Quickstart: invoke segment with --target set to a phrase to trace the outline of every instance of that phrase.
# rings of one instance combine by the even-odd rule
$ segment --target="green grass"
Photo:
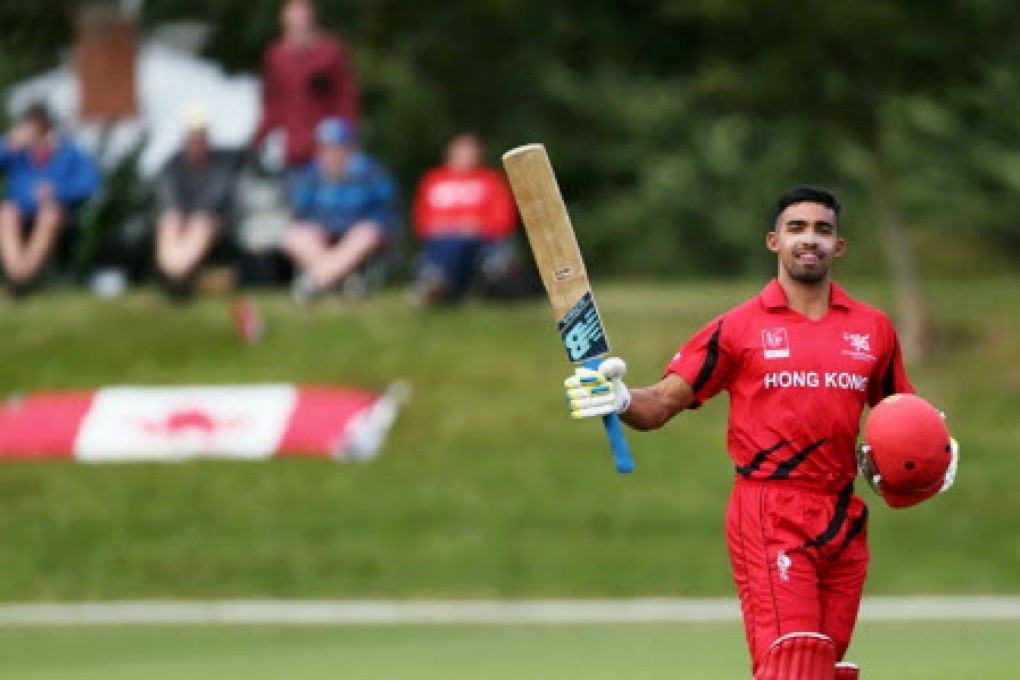
[[[381,386],[396,378],[408,379],[415,391],[381,458],[365,466],[315,461],[88,466],[65,463],[0,465],[0,600],[172,597],[308,597],[728,595],[731,590],[721,522],[732,471],[724,450],[725,399],[720,399],[655,433],[630,436],[640,468],[629,478],[614,474],[599,426],[567,419],[558,387],[567,367],[544,303],[503,308],[476,304],[431,315],[409,309],[401,295],[388,294],[360,305],[334,303],[296,310],[282,294],[259,297],[270,331],[261,345],[242,346],[232,337],[227,300],[213,298],[179,311],[144,291],[112,302],[66,293],[0,306],[0,393],[130,383],[160,384],[285,381]],[[912,370],[915,386],[947,411],[964,453],[957,490],[928,505],[898,513],[873,504],[871,593],[991,593],[1020,591],[1020,543],[1015,539],[1020,497],[1014,490],[1020,471],[1020,280],[936,282],[928,287],[948,343],[935,363]],[[634,384],[653,382],[679,344],[704,321],[761,288],[758,282],[726,284],[608,285],[597,291],[617,351],[629,360]],[[883,286],[851,281],[850,288],[864,299],[886,305],[891,297]]]
[[[258,679],[340,677],[351,680],[414,678],[418,680],[514,679],[607,680],[618,678],[724,680],[749,676],[742,634],[736,625],[651,624],[620,626],[506,627],[322,627],[59,628],[0,630],[0,678],[101,680]],[[1020,662],[1020,651],[1014,643],[1020,632],[1020,624],[990,623],[944,624],[881,624],[862,625],[849,657],[859,664],[867,680],[905,680],[1014,679]]]

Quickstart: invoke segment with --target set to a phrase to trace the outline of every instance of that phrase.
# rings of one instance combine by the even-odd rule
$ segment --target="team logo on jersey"
[[[789,574],[789,570],[792,566],[792,560],[785,551],[779,549],[777,556],[776,563],[779,579],[784,582],[789,582],[790,578]]]
[[[762,342],[765,359],[788,358],[790,355],[790,346],[787,328],[771,328],[762,330]]]
[[[850,356],[857,360],[874,362],[876,358],[872,353],[870,342],[870,334],[864,333],[860,333],[844,332],[843,339],[850,346],[841,352],[845,355]]]
[[[428,200],[435,209],[452,209],[477,205],[484,200],[486,187],[483,182],[476,180],[459,181],[451,180],[434,185],[428,193]]]

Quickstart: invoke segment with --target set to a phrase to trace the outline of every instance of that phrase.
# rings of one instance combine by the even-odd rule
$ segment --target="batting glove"
[[[622,380],[626,372],[626,364],[621,358],[611,357],[602,362],[598,370],[580,367],[564,381],[571,417],[579,419],[625,412],[632,402],[630,392]]]

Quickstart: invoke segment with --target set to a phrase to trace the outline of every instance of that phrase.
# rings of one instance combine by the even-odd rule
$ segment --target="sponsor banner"
[[[284,384],[264,385],[155,387],[111,387],[96,391],[30,395],[22,399],[10,399],[0,410],[0,459],[74,458],[86,462],[176,461],[197,458],[260,460],[279,455],[299,455],[359,459],[371,458],[379,451],[404,394],[396,388],[382,395],[362,390],[327,387],[300,387]]]

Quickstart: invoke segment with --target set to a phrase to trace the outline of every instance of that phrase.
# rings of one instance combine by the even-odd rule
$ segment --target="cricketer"
[[[693,410],[724,389],[730,394],[727,447],[735,465],[735,480],[726,515],[726,538],[755,680],[850,680],[859,677],[859,667],[843,660],[854,630],[868,566],[867,506],[853,491],[860,454],[862,470],[898,466],[897,485],[883,483],[879,474],[867,476],[888,504],[897,508],[915,504],[949,488],[955,475],[958,447],[945,430],[939,445],[915,452],[923,464],[895,459],[904,448],[873,441],[861,453],[856,447],[862,413],[892,395],[915,392],[905,373],[897,334],[887,315],[854,299],[831,280],[831,267],[848,249],[841,232],[839,200],[827,190],[801,186],[780,196],[765,243],[778,260],[778,274],[758,295],[715,318],[686,342],[671,360],[657,385],[631,390],[621,381],[627,368],[622,358],[608,357],[597,369],[580,368],[564,382],[574,418],[615,414],[637,431],[660,428],[683,410]],[[903,423],[909,432],[914,410],[904,410]],[[885,428],[895,439],[898,428]]]

